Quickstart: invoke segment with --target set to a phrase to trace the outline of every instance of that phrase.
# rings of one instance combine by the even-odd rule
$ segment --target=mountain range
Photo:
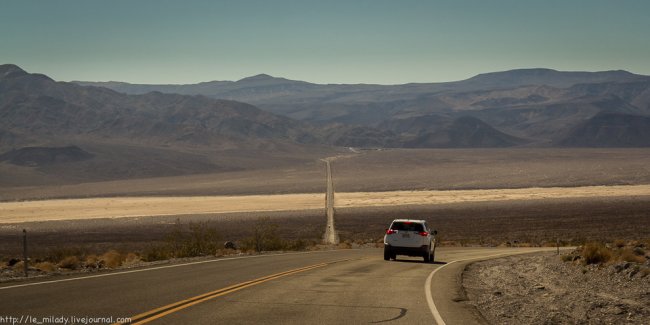
[[[332,143],[363,145],[366,137],[369,145],[431,147],[485,146],[492,141],[474,143],[437,140],[413,143],[413,130],[404,130],[402,126],[414,118],[427,120],[438,119],[453,120],[465,117],[472,117],[481,121],[495,131],[519,139],[515,141],[494,141],[502,145],[557,146],[601,146],[591,140],[591,135],[582,133],[580,139],[574,130],[586,121],[604,112],[641,116],[650,115],[650,77],[619,70],[599,72],[566,72],[547,69],[520,69],[508,71],[481,74],[466,80],[442,83],[418,83],[400,85],[332,84],[323,85],[272,77],[264,74],[235,81],[216,81],[186,85],[143,85],[114,82],[103,83],[77,82],[79,84],[105,87],[129,94],[141,94],[153,91],[191,95],[200,95],[249,103],[269,112],[320,126],[343,125],[348,126],[344,133],[339,130],[333,134],[354,134],[353,140],[347,137],[337,139]],[[430,137],[444,133],[440,123],[433,122],[418,128],[418,133],[427,132]],[[608,142],[608,146],[628,146],[624,143]],[[632,129],[638,124],[631,124]]]
[[[190,96],[153,92],[142,95],[129,95],[100,87],[84,87],[73,83],[57,82],[44,75],[28,73],[14,65],[0,65],[0,183],[21,185],[38,184],[52,179],[52,183],[148,177],[239,170],[267,164],[281,165],[291,160],[309,161],[331,150],[321,144],[313,128],[306,123],[263,111],[249,104],[227,100],[219,100],[201,96]],[[15,181],[25,173],[30,181]]]
[[[564,72],[545,69],[526,69],[484,74],[462,81],[442,83],[417,83],[400,85],[330,84],[324,85],[260,75],[236,81],[215,81],[189,85],[141,85],[118,82],[57,82],[42,74],[29,73],[14,65],[0,65],[0,168],[0,181],[9,182],[17,171],[8,165],[38,169],[32,179],[39,183],[39,175],[54,175],[71,166],[73,171],[65,173],[69,181],[161,176],[243,169],[264,163],[277,165],[292,159],[309,160],[342,147],[381,148],[480,148],[530,146],[591,147],[629,147],[650,146],[650,77],[622,71],[590,72]]]

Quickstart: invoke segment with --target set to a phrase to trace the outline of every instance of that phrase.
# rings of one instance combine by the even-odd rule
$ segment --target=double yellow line
[[[279,278],[295,274],[323,267],[327,265],[346,260],[341,260],[333,262],[316,264],[270,275],[240,283],[203,294],[167,305],[131,317],[129,323],[116,323],[112,325],[130,324],[133,325],[140,324],[144,324],[181,310],[189,307],[212,299],[256,285]]]

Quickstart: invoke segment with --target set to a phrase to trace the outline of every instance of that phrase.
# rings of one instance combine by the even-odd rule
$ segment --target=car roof
[[[424,223],[427,221],[423,220],[409,219],[396,219],[392,221],[395,222],[411,222]]]

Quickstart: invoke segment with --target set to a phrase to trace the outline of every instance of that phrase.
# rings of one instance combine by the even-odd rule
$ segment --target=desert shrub
[[[339,242],[338,248],[343,249],[351,249],[352,247],[352,242],[350,240],[346,240],[340,243]]]
[[[284,247],[285,250],[299,251],[306,250],[310,247],[316,245],[316,242],[312,240],[299,239],[295,239],[297,240],[286,241]]]
[[[99,259],[102,266],[109,268],[115,268],[119,267],[122,263],[123,259],[122,255],[118,252],[114,250],[111,250],[101,255]]]
[[[190,222],[186,229],[182,224],[178,223],[173,231],[167,237],[167,242],[169,246],[171,257],[191,257],[198,256],[213,255],[220,246],[220,237],[216,228],[205,222],[195,223]]]
[[[555,241],[543,241],[541,245],[543,247],[555,247],[557,246],[557,242]]]
[[[561,260],[564,262],[570,262],[574,260],[574,256],[569,254],[565,255],[561,255]]]
[[[98,256],[94,254],[89,254],[91,255],[87,255],[84,260],[84,266],[88,268],[99,268],[100,266],[100,260]]]
[[[142,254],[142,259],[149,262],[154,261],[165,260],[173,257],[173,253],[169,245],[157,244],[159,245],[151,245],[145,248]]]
[[[24,263],[23,261],[19,261],[10,266],[14,272],[24,271]]]
[[[123,260],[123,265],[128,265],[132,266],[132,265],[136,264],[141,261],[141,260],[140,256],[132,252],[128,252],[130,253],[127,253]]]
[[[215,256],[218,257],[220,257],[232,255],[236,254],[238,252],[236,249],[226,248],[220,248],[215,252]]]
[[[627,262],[642,263],[646,262],[646,258],[642,255],[637,255],[633,250],[629,248],[625,248],[620,251],[620,257],[619,255],[620,260]]]
[[[641,247],[637,247],[633,248],[634,255],[635,254],[640,256],[644,256],[646,253],[645,249],[644,249]]]
[[[646,277],[646,276],[650,275],[650,268],[648,267],[645,267],[641,268],[640,272],[640,276],[642,277]]]
[[[621,239],[618,239],[613,242],[614,246],[618,248],[622,248],[626,246],[626,241]]]
[[[641,248],[645,246],[644,242],[642,241],[637,240],[633,240],[629,242],[628,246],[635,247],[641,247]]]
[[[269,217],[257,219],[253,226],[253,232],[252,236],[245,238],[242,242],[242,249],[247,250],[252,250],[258,252],[266,251],[281,250],[285,248],[285,243],[279,236],[277,232],[278,225],[273,223]]]
[[[44,272],[51,272],[49,273],[56,271],[56,265],[50,262],[42,262],[35,264],[35,266],[34,267],[38,270]]]
[[[78,257],[73,255],[74,256],[68,256],[63,258],[58,264],[59,267],[62,268],[66,269],[75,270],[80,266],[80,261]]]
[[[83,256],[84,254],[81,248],[65,247],[57,248],[49,249],[45,255],[45,260],[50,262],[57,263],[68,257],[73,256]]]
[[[592,243],[586,243],[582,250],[582,260],[584,264],[602,264],[608,262],[612,258],[612,254],[611,250],[606,247],[601,243],[590,242]]]
[[[585,244],[586,240],[584,238],[580,238],[580,237],[578,238],[571,238],[568,242],[569,246],[580,246]]]

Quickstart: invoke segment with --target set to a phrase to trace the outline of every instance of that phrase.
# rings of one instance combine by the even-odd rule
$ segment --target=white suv
[[[423,257],[425,262],[433,263],[435,255],[436,241],[435,237],[437,231],[429,229],[425,220],[396,219],[391,224],[390,228],[387,229],[384,238],[384,260],[396,259],[396,255],[420,256]]]

